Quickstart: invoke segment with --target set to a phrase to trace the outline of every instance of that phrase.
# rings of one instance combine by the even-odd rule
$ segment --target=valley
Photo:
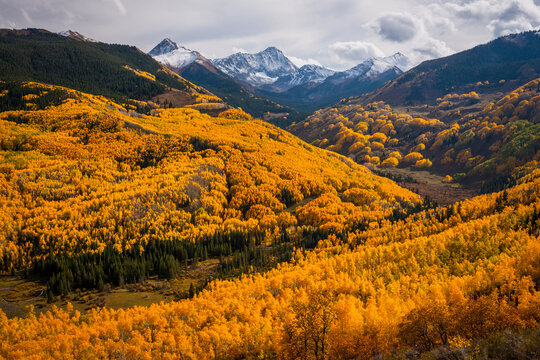
[[[55,33],[42,29],[1,30],[0,35],[0,359],[269,359],[282,360],[419,359],[533,359],[539,357],[540,291],[540,32],[536,30],[506,35],[472,49],[418,63],[399,52],[385,57],[378,51],[342,72],[314,64],[297,65],[275,46],[256,53],[241,51],[215,60],[166,38],[146,53],[133,46],[107,44],[75,31]]]

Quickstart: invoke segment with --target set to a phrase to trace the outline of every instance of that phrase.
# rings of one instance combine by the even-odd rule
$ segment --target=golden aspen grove
[[[343,101],[335,107],[319,110],[304,121],[290,127],[291,131],[313,144],[348,156],[360,163],[370,166],[379,165],[383,167],[410,166],[414,168],[428,168],[434,165],[441,171],[475,179],[496,176],[510,175],[521,167],[535,167],[540,158],[538,139],[540,116],[540,97],[538,91],[540,79],[535,79],[494,101],[488,103],[477,113],[460,116],[459,109],[451,114],[457,119],[445,123],[436,118],[426,119],[394,111],[392,107],[382,102],[376,102],[362,105],[355,99]],[[444,102],[458,102],[454,106],[464,105],[460,102],[477,101],[478,94],[472,92],[467,94],[449,94],[437,99],[438,107]]]
[[[463,74],[455,75],[451,56],[403,70],[386,58],[370,58],[354,70],[372,64],[368,72],[333,89],[333,96],[361,91],[350,81],[365,84],[364,91],[307,115],[294,107],[294,98],[283,105],[272,101],[305,91],[313,106],[324,101],[308,92],[336,83],[343,73],[309,64],[300,68],[273,46],[255,54],[237,53],[228,58],[211,60],[166,38],[147,54],[132,46],[104,44],[72,31],[56,34],[41,29],[0,30],[0,360],[82,359],[287,360],[540,359],[540,61],[524,56],[489,66],[482,72],[463,65]],[[237,66],[259,62],[274,70],[272,58],[283,62],[290,73],[274,77],[257,68],[240,80],[232,75]],[[428,79],[431,100],[415,87],[398,106],[380,99],[411,82]],[[441,204],[412,186],[418,177],[441,179],[433,187],[445,201]],[[286,81],[296,84],[301,73],[314,68],[327,77],[271,93]],[[540,39],[539,32],[511,35],[508,46]],[[447,68],[456,81],[432,90],[446,78],[436,73]],[[492,74],[509,77],[517,67],[520,75],[498,81]],[[384,73],[373,75],[383,62]],[[253,80],[264,82],[258,89]]]
[[[155,109],[153,116],[130,117],[112,100],[61,88],[27,82],[21,86],[44,93],[61,89],[68,98],[44,109],[2,112],[2,269],[22,268],[51,256],[101,252],[110,245],[119,254],[133,249],[143,253],[148,242],[193,242],[218,232],[235,231],[259,236],[260,245],[302,238],[305,232],[315,228],[325,231],[314,251],[294,249],[289,263],[277,264],[273,270],[246,273],[238,279],[216,280],[189,300],[122,310],[95,309],[83,314],[70,308],[10,319],[2,315],[0,355],[7,359],[48,358],[180,358],[191,359],[234,358],[364,358],[379,354],[391,354],[413,347],[428,352],[440,344],[452,348],[471,346],[494,334],[503,338],[507,329],[525,336],[523,347],[536,347],[534,331],[540,318],[540,245],[538,241],[540,174],[537,169],[519,180],[519,184],[503,192],[486,195],[446,207],[423,208],[421,198],[339,155],[307,145],[284,131],[232,109],[214,118],[192,109]],[[25,95],[28,108],[37,97]],[[277,235],[285,231],[288,240]]]

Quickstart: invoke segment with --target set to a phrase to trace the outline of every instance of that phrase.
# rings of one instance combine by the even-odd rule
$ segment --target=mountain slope
[[[108,276],[100,265],[123,281],[140,281],[139,275],[175,264],[185,270],[198,265],[185,249],[200,255],[204,234],[227,228],[234,233],[220,232],[204,244],[224,258],[219,263],[222,270],[235,260],[250,273],[237,279],[216,279],[190,299],[117,310],[106,308],[89,310],[85,315],[71,305],[39,315],[31,306],[26,317],[10,319],[0,310],[0,355],[6,359],[41,358],[179,358],[208,360],[218,358],[271,358],[296,359],[300,356],[345,359],[412,357],[427,358],[488,354],[494,359],[535,358],[538,350],[540,259],[540,172],[533,173],[505,192],[489,194],[446,207],[421,209],[417,197],[340,156],[311,146],[264,122],[223,117],[216,119],[185,109],[162,109],[155,116],[129,117],[107,99],[40,84],[27,84],[26,110],[0,113],[2,147],[0,164],[3,207],[0,220],[2,269],[9,270],[13,264],[27,265],[27,259],[44,254],[55,255],[54,267],[38,266],[45,273],[52,271],[59,289],[91,283],[92,276]],[[306,251],[301,241],[290,249],[290,260],[262,273],[252,269],[253,259],[269,255],[314,228],[320,230],[320,241],[314,251]],[[41,111],[32,107],[48,91],[66,91],[68,98]],[[102,259],[89,254],[102,252],[105,244],[115,244]],[[185,252],[189,265],[174,263]],[[129,261],[121,262],[123,254],[131,254]],[[268,242],[268,248],[253,247]]]
[[[444,58],[426,61],[403,74],[374,92],[364,96],[362,102],[366,104],[374,101],[383,101],[391,105],[408,105],[435,104],[437,98],[453,92],[462,93],[474,91],[480,94],[492,94],[498,92],[508,92],[540,76],[540,31],[531,31],[523,33],[510,35],[499,38],[488,43]]]
[[[126,109],[108,99],[52,86],[25,82],[18,88],[1,88],[0,122],[3,130],[0,143],[3,184],[16,191],[8,210],[2,212],[0,224],[7,224],[10,218],[20,220],[19,225],[2,226],[0,232],[0,252],[9,256],[0,257],[0,268],[9,269],[17,263],[7,259],[17,259],[27,264],[38,257],[53,253],[78,254],[111,245],[172,238],[189,240],[198,234],[245,229],[257,233],[277,233],[280,220],[292,221],[299,226],[342,227],[333,216],[302,217],[298,211],[314,206],[316,199],[352,188],[364,189],[375,200],[368,206],[351,207],[332,195],[330,200],[340,209],[338,219],[345,215],[351,227],[355,217],[389,216],[392,207],[420,202],[419,197],[343,157],[308,145],[285,131],[259,120],[252,120],[243,112],[233,109],[227,110],[212,118],[192,108],[176,109],[155,109],[152,116],[130,116]],[[26,251],[25,239],[52,235],[53,229],[64,233],[63,240],[33,244],[30,251]],[[122,237],[104,235],[109,225],[98,218],[117,219],[127,233]],[[59,214],[67,208],[71,209],[70,221],[64,222]],[[46,218],[46,229],[33,220],[38,213]],[[33,191],[33,203],[24,203],[24,193]],[[105,195],[112,201],[99,205],[94,204]],[[33,176],[40,172],[48,172],[47,177]],[[21,247],[13,253],[13,246]]]
[[[379,102],[364,105],[356,98],[341,102],[335,106],[318,111],[304,121],[288,128],[292,133],[313,144],[346,155],[367,166],[390,169],[395,167],[408,168],[414,171],[430,168],[443,175],[448,174],[457,181],[466,181],[485,191],[496,189],[514,183],[515,179],[537,167],[540,160],[540,94],[540,79],[536,79],[487,104],[474,113],[465,114],[445,123],[435,118],[415,117],[407,113],[402,113],[386,104]],[[457,113],[469,104],[478,102],[478,94],[472,92],[464,94],[454,94],[438,100],[441,107],[450,107]]]
[[[183,94],[184,104],[193,103],[197,94],[210,95],[209,92],[192,84],[166,69],[150,57],[134,47],[123,45],[111,45],[97,42],[83,41],[37,29],[15,30],[0,29],[0,78],[4,81],[35,81],[64,86],[91,93],[109,96],[125,100],[131,99],[148,100],[171,90]]]

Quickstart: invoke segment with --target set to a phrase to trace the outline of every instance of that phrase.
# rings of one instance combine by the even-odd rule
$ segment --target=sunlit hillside
[[[540,158],[540,143],[538,123],[540,119],[540,97],[538,90],[540,79],[536,79],[488,104],[479,112],[460,116],[460,108],[479,101],[479,96],[474,92],[463,94],[448,94],[438,100],[438,107],[452,109],[457,116],[454,121],[443,122],[435,118],[424,118],[398,112],[382,102],[362,106],[354,99],[342,102],[331,108],[320,110],[304,121],[291,127],[291,131],[312,144],[349,156],[359,163],[380,168],[409,167],[414,170],[432,168],[450,179],[475,181],[484,184],[484,189],[491,189],[515,182],[515,177],[536,167]]]
[[[270,245],[285,234],[288,239],[305,240],[308,233],[312,247],[323,234],[343,232],[392,215],[396,209],[409,209],[421,203],[421,198],[383,178],[376,177],[363,167],[346,158],[308,145],[286,132],[235,109],[226,110],[217,117],[211,117],[191,108],[153,110],[153,117],[132,113],[110,100],[66,89],[28,82],[22,87],[30,93],[21,97],[27,109],[1,112],[1,167],[2,171],[1,268],[7,272],[38,266],[39,272],[62,276],[54,280],[49,290],[57,295],[79,287],[98,287],[100,281],[120,283],[139,280],[148,273],[172,276],[179,262],[201,258],[230,256],[250,245]],[[99,254],[107,250],[129,253],[130,260],[141,266],[139,257],[149,242],[153,245],[167,242],[178,251],[173,255],[160,252],[156,265],[128,274],[126,259],[120,259],[120,273],[109,273],[100,260],[80,257],[85,254]],[[79,273],[73,264],[56,264],[59,256],[78,256],[81,262],[98,263],[94,274]],[[39,99],[58,91],[54,104],[37,111]],[[242,239],[232,244],[227,239],[233,235]]]
[[[298,251],[291,264],[283,264],[268,273],[247,275],[236,281],[217,281],[190,300],[117,311],[102,309],[83,315],[70,308],[36,316],[31,311],[26,318],[8,319],[0,313],[0,355],[10,359],[43,358],[149,358],[220,359],[254,358],[311,359],[391,358],[422,352],[427,356],[462,356],[474,354],[482,358],[492,358],[496,354],[534,357],[538,349],[540,259],[539,234],[539,180],[537,172],[514,188],[499,194],[488,195],[441,209],[424,211],[399,221],[370,224],[369,228],[351,235],[347,241],[337,244],[333,234],[314,251],[305,255]]]

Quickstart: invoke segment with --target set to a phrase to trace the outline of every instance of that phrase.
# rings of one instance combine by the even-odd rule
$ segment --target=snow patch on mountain
[[[175,68],[182,68],[187,66],[194,62],[198,59],[197,53],[191,50],[184,47],[180,47],[172,51],[160,55],[154,56],[154,59],[163,64]]]
[[[259,86],[271,83],[277,80],[281,76],[285,76],[299,70],[280,50],[274,47],[270,47],[256,54],[241,53],[237,53],[225,58],[212,60],[213,64],[220,70],[226,74],[238,80],[244,81],[254,86]]]
[[[412,67],[412,63],[410,59],[406,56],[400,52],[398,52],[390,56],[380,59],[386,62],[395,66],[404,72],[408,70]]]
[[[85,36],[77,32],[70,30],[67,30],[56,33],[59,35],[81,41],[92,42],[97,43],[98,41],[91,38]]]
[[[318,83],[324,81],[328,77],[336,73],[335,71],[324,67],[312,64],[302,66],[296,73],[291,74],[290,85],[298,85],[313,82]]]
[[[324,67],[312,64],[308,64],[303,66],[295,72],[278,78],[273,84],[273,88],[279,91],[285,91],[293,87],[310,83],[315,84],[321,83],[327,78],[335,74],[335,71]]]
[[[266,84],[271,84],[275,82],[278,78],[276,77],[269,77],[266,73],[262,72],[255,72],[257,73],[249,74],[246,79],[248,83],[253,84],[263,85]]]
[[[388,71],[394,71],[398,74],[401,74],[403,71],[399,67],[394,64],[395,59],[393,57],[381,58],[376,58],[372,57],[354,67],[350,69],[336,74],[335,78],[345,79],[363,77],[375,77]]]

